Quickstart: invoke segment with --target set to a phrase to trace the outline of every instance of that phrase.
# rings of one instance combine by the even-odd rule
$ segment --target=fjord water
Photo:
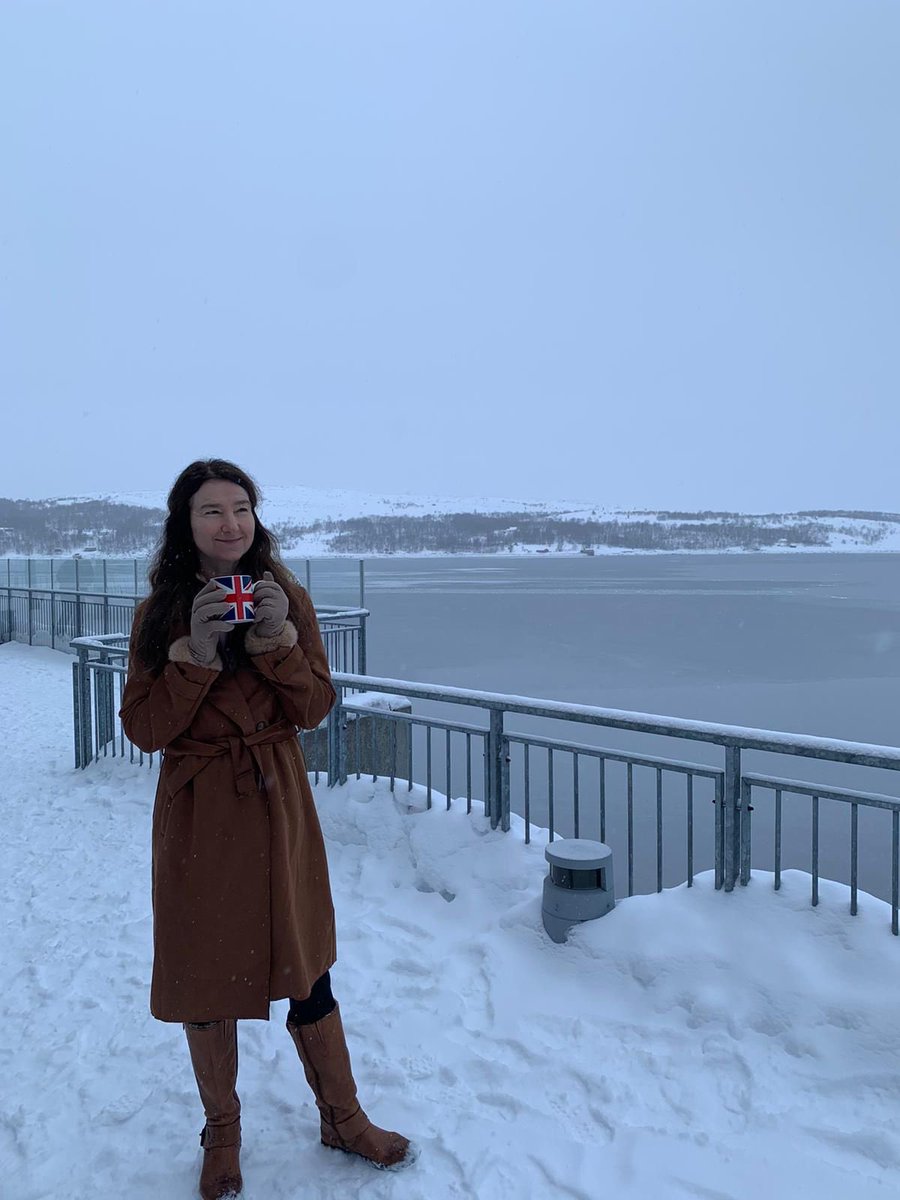
[[[370,674],[889,745],[900,744],[900,555],[806,554],[436,558],[367,560],[366,607],[371,611],[367,667]],[[579,741],[722,766],[723,752],[719,747],[639,735],[510,717],[506,725]],[[897,773],[746,752],[743,769],[897,795],[900,789]],[[890,895],[890,814],[860,812],[860,886],[883,897]],[[635,773],[635,890],[655,888],[655,781],[647,771]],[[831,878],[849,881],[850,816],[846,805],[821,801],[820,871]],[[668,887],[686,878],[685,800],[667,780],[664,825],[664,884]],[[811,868],[811,801],[784,796],[784,867]],[[352,602],[356,596],[354,572],[316,562],[312,591],[318,601]],[[760,792],[754,798],[754,864],[772,867],[772,793]],[[695,804],[696,870],[711,863],[711,804],[699,784]],[[610,773],[608,842],[623,838],[624,777]],[[583,788],[581,834],[598,836],[589,782]],[[512,808],[522,812],[522,787],[513,776]],[[559,810],[555,822],[563,834],[571,830],[571,815]],[[532,818],[546,824],[537,788]],[[622,858],[617,854],[617,891],[624,885]],[[474,712],[451,714],[472,721]]]

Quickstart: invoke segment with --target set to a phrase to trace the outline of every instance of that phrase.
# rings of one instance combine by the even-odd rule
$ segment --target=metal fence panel
[[[334,671],[338,700],[322,729],[300,735],[313,769],[327,771],[330,784],[369,772],[412,790],[414,778],[423,787],[427,806],[442,786],[449,807],[455,797],[453,781],[466,779],[466,811],[478,800],[494,828],[510,829],[512,790],[525,800],[525,840],[530,838],[536,806],[545,814],[551,839],[560,827],[608,842],[625,865],[626,894],[634,895],[637,870],[655,879],[656,891],[694,877],[698,844],[702,858],[712,855],[717,890],[748,885],[760,853],[760,837],[754,838],[763,793],[774,798],[775,888],[780,887],[782,819],[786,804],[808,806],[812,904],[819,902],[821,804],[839,805],[850,817],[847,847],[851,865],[851,914],[857,914],[859,812],[891,821],[890,836],[881,838],[891,862],[891,929],[897,936],[900,883],[900,797],[745,771],[743,756],[753,750],[771,750],[800,759],[820,759],[895,772],[900,770],[900,748],[870,745],[432,685]],[[127,743],[117,717],[128,649],[122,634],[82,640],[73,669],[73,714],[77,765],[83,767],[101,755],[125,754]],[[574,736],[555,738],[505,729],[508,714],[542,716],[583,728],[622,729],[721,747],[721,766],[585,743]],[[474,710],[481,723],[391,708],[374,708],[357,694],[363,690]],[[705,804],[706,818],[698,818],[697,801]]]

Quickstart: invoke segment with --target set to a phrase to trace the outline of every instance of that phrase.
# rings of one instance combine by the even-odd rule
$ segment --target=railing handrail
[[[115,641],[123,641],[127,643],[129,639],[129,634],[125,633],[106,634],[88,635],[81,637],[70,639],[69,645],[87,648],[107,649],[109,644]]]
[[[132,591],[88,591],[57,587],[55,581],[44,587],[30,578],[27,583],[0,582],[0,642],[10,640],[49,645],[52,649],[67,648],[86,660],[93,653],[125,657],[119,646],[127,642],[135,610],[144,597]],[[371,612],[361,605],[318,604],[313,603],[330,659],[337,665],[355,671],[366,672],[367,620]]]
[[[516,695],[337,672],[332,676],[336,685],[369,691],[391,692],[413,698],[458,703],[496,711],[575,721],[631,731],[696,740],[727,747],[775,752],[896,770],[900,770],[900,748],[807,735],[652,714]]]
[[[880,793],[861,791],[823,784],[814,784],[804,781],[750,772],[745,772],[743,776],[743,781],[752,787],[758,787],[790,794],[856,803],[862,803],[867,806],[888,809],[892,811],[900,810],[900,798],[890,796]]]
[[[80,589],[56,586],[48,587],[23,585],[0,582],[0,591],[25,594],[35,594],[43,596],[68,596],[85,599],[115,599],[125,601],[139,602],[146,599],[146,593],[121,592],[117,591],[89,591]]]
[[[76,585],[72,592],[80,592],[79,579],[79,567],[82,563],[93,569],[101,566],[105,581],[109,564],[114,563],[119,566],[125,563],[131,563],[135,589],[138,584],[139,567],[145,579],[152,559],[150,555],[115,555],[111,557],[99,552],[93,552],[87,557],[79,552],[57,555],[7,555],[0,557],[0,564],[6,562],[7,587],[11,586],[12,564],[25,564],[30,584],[32,567],[36,563],[49,563],[52,581],[55,564],[69,563],[74,567]],[[305,565],[306,589],[312,593],[312,564],[323,560],[331,562],[335,560],[335,555],[305,556],[301,558],[287,552],[281,562],[290,571],[288,560]],[[358,584],[359,606],[365,605],[365,558],[351,559],[340,556],[342,562],[358,561]],[[103,595],[108,593],[82,593],[86,595]],[[299,573],[295,572],[295,578],[299,578]],[[146,595],[146,590],[139,595]]]
[[[69,646],[91,649],[107,650],[113,642],[120,641],[128,642],[130,634],[124,633],[88,635],[70,639]],[[337,606],[315,606],[316,615],[322,617],[327,621],[341,618],[368,617],[370,614],[368,609],[344,609]]]
[[[115,591],[90,591],[65,587],[10,584],[0,582],[0,591],[47,596],[55,595],[89,599],[114,599],[125,601],[139,602],[147,599],[147,593],[138,593]],[[316,614],[322,614],[329,619],[358,617],[371,615],[370,610],[362,607],[353,607],[315,603]]]

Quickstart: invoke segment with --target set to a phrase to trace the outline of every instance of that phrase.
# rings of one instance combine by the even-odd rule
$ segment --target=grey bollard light
[[[549,873],[544,881],[542,915],[544,927],[553,941],[559,943],[564,942],[572,926],[604,915],[615,906],[613,863],[611,848],[603,843],[587,839],[563,839],[549,844],[545,849],[545,857],[550,865]]]

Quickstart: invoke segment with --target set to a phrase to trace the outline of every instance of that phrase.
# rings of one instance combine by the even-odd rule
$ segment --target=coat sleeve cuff
[[[248,629],[245,639],[245,649],[249,655],[254,656],[282,649],[289,649],[297,644],[298,636],[296,628],[292,622],[287,620],[280,634],[269,637],[259,636],[253,627]]]
[[[188,664],[205,668],[210,670],[219,671],[223,670],[223,662],[218,652],[209,663],[199,663],[191,654],[189,646],[190,640],[189,636],[182,636],[174,641],[169,648],[168,657],[171,662]]]

